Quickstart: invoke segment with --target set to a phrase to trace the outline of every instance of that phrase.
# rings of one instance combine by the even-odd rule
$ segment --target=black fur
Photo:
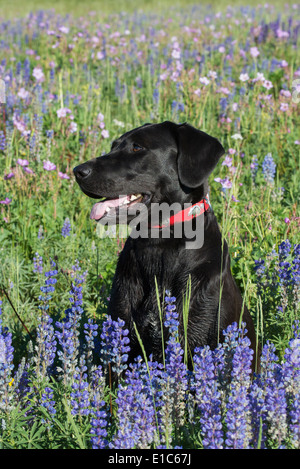
[[[123,318],[130,332],[131,346],[130,361],[141,352],[134,330],[133,322],[135,322],[148,355],[152,353],[154,358],[160,360],[162,348],[161,327],[158,311],[155,284],[156,277],[161,297],[164,289],[170,290],[172,295],[176,297],[176,307],[181,319],[180,331],[183,339],[182,316],[182,303],[188,280],[191,275],[191,298],[188,322],[188,342],[190,354],[196,346],[208,345],[213,348],[222,340],[222,332],[230,323],[240,321],[243,304],[241,294],[231,274],[228,247],[225,241],[222,249],[222,237],[212,209],[204,214],[204,245],[199,249],[186,249],[186,239],[171,239],[128,238],[119,258],[112,288],[108,313],[114,318]],[[186,124],[178,125],[168,121],[160,124],[147,124],[126,133],[114,142],[110,153],[77,166],[74,170],[77,181],[84,193],[93,198],[107,197],[115,199],[118,195],[143,193],[150,208],[150,202],[185,203],[196,203],[206,196],[208,187],[207,178],[225,151],[218,140]],[[254,326],[248,310],[244,308],[243,315],[254,352],[256,347]],[[222,294],[220,303],[220,285],[222,285]]]

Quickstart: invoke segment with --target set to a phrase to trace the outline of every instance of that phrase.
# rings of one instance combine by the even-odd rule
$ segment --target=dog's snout
[[[84,164],[83,164],[74,168],[73,171],[76,178],[81,180],[87,178],[90,174],[92,170],[91,169],[88,165]]]

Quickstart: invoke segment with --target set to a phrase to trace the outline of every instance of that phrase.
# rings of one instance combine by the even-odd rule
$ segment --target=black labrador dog
[[[82,191],[90,197],[98,199],[105,197],[104,201],[95,204],[90,217],[103,223],[113,217],[118,224],[121,215],[128,214],[137,203],[145,208],[148,232],[142,236],[129,236],[119,257],[113,282],[108,312],[115,320],[118,316],[123,319],[130,333],[131,347],[130,360],[142,352],[133,327],[135,323],[147,354],[153,354],[154,359],[161,360],[162,347],[161,324],[158,310],[155,278],[161,297],[166,288],[176,299],[176,307],[179,314],[181,340],[184,341],[182,313],[184,297],[189,279],[191,291],[187,330],[188,346],[191,356],[195,347],[207,345],[214,349],[223,336],[222,331],[230,324],[241,319],[245,322],[254,353],[256,349],[255,329],[250,314],[244,306],[241,294],[231,273],[228,246],[222,239],[216,218],[207,198],[208,188],[208,177],[225,151],[218,140],[188,124],[177,124],[168,121],[158,124],[146,124],[126,133],[113,142],[110,153],[84,163],[73,169],[76,179]],[[164,203],[166,207],[175,203],[180,210],[165,220],[159,219],[152,223],[152,208]],[[203,240],[194,246],[188,246],[186,233],[195,233],[194,228],[199,214],[202,218]],[[179,225],[192,230],[182,230],[182,236],[175,236],[175,229]],[[163,235],[165,227],[169,227],[168,236]],[[133,219],[129,216],[127,222]]]

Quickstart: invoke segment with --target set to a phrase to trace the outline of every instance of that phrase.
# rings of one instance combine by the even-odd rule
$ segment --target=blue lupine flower
[[[264,179],[265,179],[267,183],[273,184],[276,170],[276,165],[272,157],[271,153],[268,153],[265,157],[262,164],[262,168]]]
[[[289,240],[284,240],[278,247],[278,255],[274,249],[265,259],[255,260],[255,265],[254,269],[256,272],[258,283],[258,292],[266,303],[271,304],[273,308],[277,310],[282,317],[287,308],[290,310],[297,308],[297,301],[300,278],[300,244],[295,244],[292,246]]]
[[[43,226],[41,225],[39,226],[38,235],[38,239],[44,239],[43,228]]]
[[[298,320],[294,327],[294,337],[290,342],[288,347],[285,352],[285,359],[282,368],[283,381],[285,388],[289,411],[289,426],[292,443],[294,448],[300,449],[300,337],[299,322]]]
[[[35,150],[36,144],[37,136],[35,132],[32,132],[30,137],[29,138],[29,151],[32,156],[35,154]]]
[[[287,434],[287,407],[285,391],[281,366],[277,363],[278,359],[275,353],[275,346],[267,342],[263,349],[261,360],[261,375],[264,392],[265,406],[265,413],[266,423],[268,423],[268,435],[279,447],[283,444]]]
[[[251,431],[252,429],[251,447],[257,449],[261,449],[265,448],[266,434],[266,425],[265,421],[266,419],[265,396],[262,381],[259,376],[256,376],[253,382],[249,393],[249,397],[251,417]]]
[[[50,416],[54,416],[56,413],[54,395],[53,390],[49,387],[45,387],[43,394],[42,392],[41,401],[41,406],[45,408],[48,412]]]
[[[266,399],[269,383],[273,380],[273,375],[277,360],[275,346],[268,341],[263,348],[261,356],[261,373],[255,379],[251,388],[249,396],[251,411],[252,435],[252,444],[256,449],[260,443],[260,448],[265,448],[265,445],[267,437],[267,416]]]
[[[4,152],[6,148],[6,139],[5,135],[3,131],[0,131],[0,151],[3,151]]]
[[[167,290],[166,292],[167,296],[165,297],[166,307],[166,315],[165,319],[164,324],[169,330],[170,334],[177,335],[178,335],[178,326],[179,328],[178,314],[176,311],[176,306],[175,304],[176,298],[170,296],[170,292]]]
[[[126,377],[124,385],[120,384],[118,388],[118,393],[116,401],[118,408],[117,414],[118,418],[118,429],[117,434],[112,444],[110,444],[110,448],[127,449],[133,448],[140,449],[150,448],[154,440],[156,430],[155,419],[155,412],[150,390],[148,385],[149,381],[143,379],[146,369],[145,365],[138,360],[135,364],[131,365],[131,370],[126,370]],[[139,371],[142,371],[141,377]]]
[[[87,381],[87,366],[86,368],[84,357],[80,357],[79,367],[76,367],[71,386],[72,390],[70,395],[71,397],[71,413],[74,415],[89,415],[90,411],[89,383]]]
[[[54,278],[58,273],[59,272],[55,269],[56,265],[54,261],[52,260],[50,260],[51,266],[54,268],[44,273],[46,278],[45,283],[46,287],[49,285],[53,285],[56,284],[57,280]],[[41,291],[46,292],[52,292],[54,291],[54,287],[50,287],[45,289],[46,288],[41,287]]]
[[[65,311],[65,317],[62,322],[56,321],[56,327],[62,332],[56,331],[55,334],[61,348],[57,353],[62,365],[58,370],[63,372],[65,382],[71,382],[74,373],[77,365],[77,359],[79,352],[79,327],[83,311],[82,304],[82,284],[86,278],[87,272],[82,273],[77,260],[75,264],[72,268],[73,272],[71,275],[72,281],[70,295],[70,301],[73,306]]]
[[[14,349],[12,346],[12,335],[2,324],[2,310],[1,308],[2,302],[0,299],[0,409],[4,409],[9,410],[11,401],[13,397],[11,391],[12,371],[14,367],[13,362],[13,355]]]
[[[29,364],[24,356],[18,367],[14,376],[14,390],[16,397],[16,402],[20,404],[22,408],[28,407],[27,402],[30,391],[30,384],[31,384],[29,375],[30,363]]]
[[[252,160],[250,166],[251,176],[254,183],[257,174],[258,168],[258,159],[256,155],[253,155]]]
[[[95,337],[97,337],[98,332],[98,324],[94,323],[93,319],[89,319],[87,324],[86,322],[84,325],[84,333],[86,341],[85,357],[88,370],[88,373],[91,369],[93,364],[93,351],[95,347]]]
[[[71,224],[69,218],[66,218],[65,220],[62,228],[61,233],[64,238],[70,236],[71,230]]]
[[[254,271],[255,271],[258,278],[261,279],[265,273],[265,261],[261,259],[260,260],[256,260],[254,261],[255,263]]]
[[[35,254],[35,257],[33,259],[34,266],[33,267],[33,271],[37,273],[43,273],[43,260],[42,255],[41,257],[37,251]]]
[[[53,138],[54,132],[53,130],[46,130],[46,137],[51,140]]]
[[[251,365],[253,355],[253,351],[250,347],[250,341],[246,335],[245,323],[242,323],[240,330],[235,322],[230,328],[230,333],[226,337],[227,331],[225,331],[226,339],[230,338],[226,345],[230,345],[233,352],[232,361],[231,381],[229,389],[228,399],[226,405],[226,415],[225,420],[227,428],[225,443],[227,448],[239,449],[248,448],[250,439],[250,405],[248,393],[250,385]]]
[[[58,272],[55,268],[52,270],[50,270],[44,273],[46,278],[44,286],[40,287],[40,290],[46,295],[40,295],[39,298],[40,302],[41,300],[41,304],[39,307],[43,312],[47,311],[49,308],[49,302],[52,296],[48,294],[54,292],[55,288],[54,286],[58,280],[55,278],[58,273]],[[51,261],[52,266],[55,267],[55,262]]]
[[[33,357],[36,364],[36,371],[39,376],[45,378],[52,370],[53,365],[56,354],[57,343],[55,337],[54,328],[52,324],[54,320],[45,312],[43,312],[41,317],[40,322],[37,328],[37,335],[35,349],[37,354]]]
[[[78,352],[74,328],[74,323],[66,318],[61,322],[57,321],[56,324],[56,328],[59,330],[56,330],[55,335],[61,348],[57,350],[57,355],[60,360],[61,366],[57,368],[58,371],[63,373],[65,383],[70,383],[73,374],[76,367],[77,362],[77,358]]]
[[[174,117],[176,117],[179,112],[184,112],[184,104],[175,100],[173,100],[171,106]]]
[[[91,397],[91,430],[90,430],[92,446],[93,449],[102,449],[106,447],[108,443],[106,439],[107,435],[107,413],[105,409],[106,405],[105,401],[103,400],[103,396],[105,384],[105,379],[104,379],[101,365],[95,369],[92,376]]]
[[[102,324],[101,343],[101,349],[100,356],[103,364],[106,368],[111,363],[112,371],[120,375],[127,367],[128,353],[130,349],[129,345],[130,341],[128,337],[129,331],[124,328],[125,322],[119,318],[116,322],[108,315],[107,318]]]
[[[195,392],[195,397],[200,414],[202,442],[204,448],[215,449],[223,449],[223,437],[222,424],[220,384],[218,381],[218,361],[214,359],[214,354],[208,346],[201,348],[196,348],[193,359],[194,367],[194,375],[193,388]]]
[[[185,402],[188,381],[187,376],[187,369],[183,361],[184,352],[180,344],[174,336],[171,336],[168,341],[165,353],[166,360],[165,367],[165,373],[163,373],[161,386],[164,391],[162,398],[163,404],[161,411],[161,420],[168,414],[171,420],[165,420],[165,428],[168,433],[168,443],[171,444],[171,432],[170,430],[173,422],[177,428],[183,425],[184,420]]]
[[[279,262],[279,267],[278,272],[280,284],[283,285],[287,286],[291,284],[292,278],[292,271],[290,262],[284,261],[286,262]]]
[[[278,247],[279,260],[282,261],[284,261],[290,253],[291,251],[291,244],[289,240],[284,240],[286,241],[281,242],[279,246]]]
[[[292,281],[294,285],[298,286],[300,283],[300,244],[294,244],[293,249],[292,271]]]
[[[153,92],[153,99],[154,107],[157,109],[158,108],[159,100],[160,95],[159,90],[158,88],[155,88]]]
[[[228,99],[224,97],[220,99],[219,104],[219,105],[223,112],[225,112],[228,106]]]
[[[169,331],[169,338],[167,342],[167,346],[165,352],[165,370],[162,374],[160,386],[162,392],[161,399],[161,407],[159,411],[160,433],[160,437],[161,443],[166,443],[169,448],[172,440],[172,428],[173,422],[178,429],[183,423],[183,419],[185,407],[185,400],[187,388],[187,368],[183,361],[184,352],[179,341],[178,327],[179,327],[178,315],[175,304],[176,298],[170,296],[170,292],[166,291],[167,296],[165,297],[166,307],[166,311],[164,325]]]
[[[38,299],[42,302],[39,308],[42,312],[39,324],[37,328],[37,335],[35,348],[36,354],[34,358],[36,365],[36,372],[39,377],[45,378],[50,371],[53,364],[56,352],[56,340],[54,334],[54,329],[52,325],[53,320],[47,313],[49,306],[49,302],[51,298],[49,294],[55,290],[54,286],[57,281],[55,277],[59,272],[55,269],[45,272],[45,286],[39,288],[46,295],[40,295]],[[52,266],[55,267],[55,264],[52,260]]]

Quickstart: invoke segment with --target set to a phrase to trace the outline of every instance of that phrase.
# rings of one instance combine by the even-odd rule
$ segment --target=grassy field
[[[248,3],[242,0],[236,0],[230,3],[224,0],[205,0],[200,2],[196,2],[192,0],[175,0],[171,2],[170,0],[143,0],[139,1],[135,0],[87,0],[85,3],[78,0],[66,0],[62,1],[58,0],[29,0],[25,3],[19,0],[12,0],[8,2],[0,0],[0,15],[6,18],[13,18],[23,16],[31,12],[35,12],[41,10],[49,10],[54,9],[56,13],[64,15],[69,14],[73,16],[85,16],[91,12],[93,12],[101,18],[111,14],[117,14],[121,12],[132,13],[139,11],[148,13],[153,12],[160,14],[166,14],[170,8],[184,9],[194,5],[203,6],[207,8],[212,8],[216,11],[223,10],[230,6],[234,7],[245,6],[255,7],[261,4],[258,0],[254,0]],[[276,7],[282,9],[282,2],[276,0],[271,3]],[[295,2],[287,1],[286,4],[291,6]]]
[[[156,447],[209,448],[284,447],[299,448],[299,265],[299,127],[300,121],[299,6],[290,2],[284,9],[279,2],[265,6],[218,3],[166,2],[46,2],[29,1],[25,4],[0,2],[0,83],[6,99],[0,110],[0,387],[0,448]],[[168,340],[166,362],[161,366],[141,360],[118,386],[106,385],[108,361],[119,371],[121,357],[126,353],[126,335],[120,324],[110,324],[106,314],[113,272],[125,239],[100,239],[89,215],[92,203],[75,185],[71,170],[76,164],[109,151],[111,141],[127,130],[147,122],[165,121],[187,122],[219,138],[227,152],[210,178],[210,197],[223,234],[229,243],[233,272],[255,321],[258,337],[264,347],[262,375],[252,381],[249,372],[249,347],[242,331],[227,330],[227,341],[215,352],[204,349],[195,356],[195,370],[191,377],[182,363],[176,333]],[[118,344],[118,353],[109,346],[115,338]],[[128,414],[124,401],[135,410]]]

